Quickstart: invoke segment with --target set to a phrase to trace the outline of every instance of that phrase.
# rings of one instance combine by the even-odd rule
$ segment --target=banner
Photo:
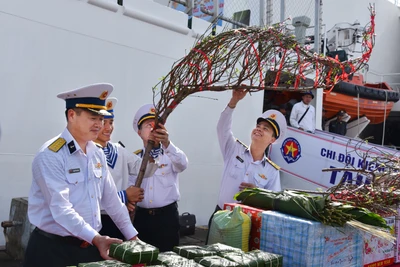
[[[206,21],[211,22],[212,18],[213,17],[203,13],[200,9],[200,3],[203,2],[205,6],[206,9],[211,12],[214,12],[214,4],[213,0],[206,0],[202,1],[198,0],[195,0],[194,3],[193,12],[193,16],[199,18],[206,20]],[[186,8],[186,7],[180,4],[174,2],[171,4],[173,8],[179,11],[185,12]],[[223,14],[224,4],[224,0],[218,0],[219,4],[218,15]],[[217,25],[221,26],[223,21],[219,20],[218,19]]]
[[[334,134],[327,132],[317,130],[315,134],[305,132],[289,126],[284,141],[280,144],[274,144],[269,152],[271,160],[281,167],[281,178],[287,174],[292,176],[289,181],[285,180],[287,187],[304,189],[312,185],[311,191],[316,188],[327,189],[339,183],[342,178],[347,182],[360,184],[367,183],[369,179],[366,175],[351,171],[351,168],[360,169],[364,168],[370,171],[375,170],[379,172],[383,172],[384,168],[376,164],[372,159],[380,155],[399,153],[394,149],[390,149],[382,146],[371,144],[367,144],[361,140],[357,140]],[[322,172],[323,169],[328,169],[330,168],[348,168],[345,170]],[[365,155],[369,155],[364,159]]]

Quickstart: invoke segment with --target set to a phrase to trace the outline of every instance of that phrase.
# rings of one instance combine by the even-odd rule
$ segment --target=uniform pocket
[[[94,169],[93,172],[95,178],[100,178],[98,179],[103,178],[103,174],[102,169]]]
[[[162,165],[161,168],[158,169],[155,174],[160,181],[163,186],[166,187],[170,187],[174,185],[175,183],[175,179],[173,176],[173,172],[172,168],[169,163],[169,165]]]
[[[70,184],[76,184],[84,182],[84,177],[83,173],[68,173],[66,176],[67,182]]]
[[[258,174],[254,174],[253,178],[256,186],[262,188],[264,188],[266,185],[268,181],[267,180],[268,178],[262,173],[256,173]]]
[[[235,179],[242,179],[244,177],[245,173],[245,164],[243,163],[237,162],[239,163],[235,163],[234,166],[231,167],[230,172],[230,176],[234,178]]]

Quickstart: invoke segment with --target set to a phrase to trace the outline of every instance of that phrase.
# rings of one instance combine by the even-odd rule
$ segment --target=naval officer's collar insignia
[[[67,144],[70,154],[73,154],[76,150],[77,149],[75,145],[73,140],[69,142],[68,145]]]

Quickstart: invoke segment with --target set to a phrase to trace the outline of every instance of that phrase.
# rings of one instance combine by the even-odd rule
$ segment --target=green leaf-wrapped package
[[[230,246],[223,244],[219,243],[215,243],[215,244],[205,246],[205,249],[208,251],[216,252],[218,256],[219,255],[222,255],[223,253],[230,252],[242,252],[242,250],[241,249]]]
[[[199,258],[195,258],[194,260],[204,266],[209,267],[240,267],[240,264],[229,260],[219,256],[206,256],[208,257]]]
[[[203,267],[202,265],[198,263],[193,260],[190,260],[186,261],[182,261],[166,265],[169,267]]]
[[[173,250],[175,252],[181,256],[182,256],[189,259],[193,259],[197,257],[201,257],[217,255],[218,254],[214,251],[210,251],[205,248],[200,246],[189,245],[187,246],[175,246]]]
[[[162,264],[168,266],[172,266],[172,264],[174,264],[183,262],[187,262],[190,260],[188,259],[183,257],[174,252],[169,251],[167,252],[163,252],[159,254],[157,259],[154,262],[157,264]]]
[[[107,261],[102,261],[86,263],[79,263],[78,267],[100,267],[104,266],[121,267],[131,267],[131,264],[124,263],[114,260],[105,260]]]
[[[131,241],[127,241],[120,244],[111,244],[109,252],[109,256],[119,260],[126,263],[133,264],[145,263],[148,264],[157,259],[159,253],[159,249],[140,240],[133,240]]]
[[[226,252],[221,255],[222,257],[227,259],[231,261],[233,261],[237,263],[241,266],[250,267],[261,267],[261,265],[257,258],[256,259],[253,255],[249,255],[243,252]]]
[[[255,250],[248,252],[245,254],[251,257],[254,257],[259,263],[258,267],[282,267],[283,265],[283,256],[281,255],[271,253],[262,251],[260,250]]]

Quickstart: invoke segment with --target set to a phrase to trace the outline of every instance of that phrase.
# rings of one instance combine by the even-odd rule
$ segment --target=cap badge
[[[268,117],[274,120],[276,119],[276,114],[272,114]]]
[[[155,112],[155,108],[151,108],[149,113],[154,114]]]
[[[105,100],[106,99],[108,95],[108,91],[103,91],[99,97],[100,100]]]
[[[110,101],[111,102],[107,102],[106,106],[107,110],[111,109],[112,107],[112,102]]]

